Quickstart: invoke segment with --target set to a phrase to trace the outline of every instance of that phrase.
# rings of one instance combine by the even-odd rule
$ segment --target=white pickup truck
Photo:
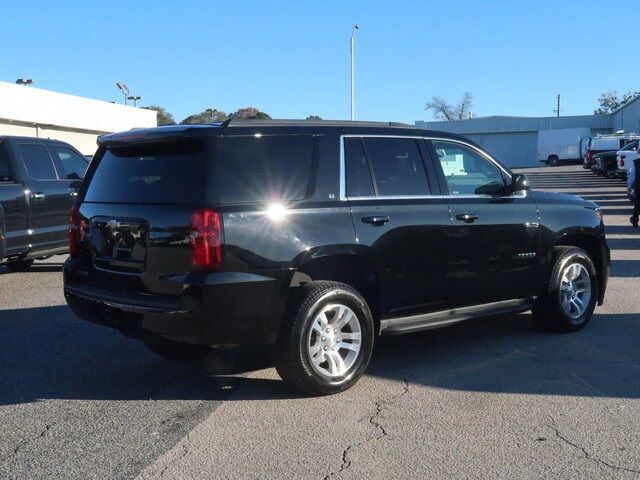
[[[616,172],[618,177],[626,179],[628,174],[628,169],[640,155],[640,140],[636,140],[629,143],[621,149],[617,151],[616,156],[617,164],[617,168]]]

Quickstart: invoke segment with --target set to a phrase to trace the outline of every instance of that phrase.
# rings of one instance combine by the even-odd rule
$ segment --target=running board
[[[417,315],[384,319],[380,321],[380,335],[397,335],[419,331],[444,327],[467,320],[480,317],[511,313],[520,313],[531,309],[535,302],[535,298],[528,298],[524,299],[516,299],[478,305],[474,305],[453,309]]]

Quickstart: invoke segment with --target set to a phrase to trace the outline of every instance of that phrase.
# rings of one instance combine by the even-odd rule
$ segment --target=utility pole
[[[555,112],[557,117],[560,117],[560,112],[562,111],[560,107],[560,98],[561,98],[559,94],[557,96],[557,108],[552,111]]]
[[[352,33],[350,37],[350,45],[351,67],[351,120],[353,121],[355,118],[355,32],[360,28],[358,24],[355,24],[352,29]]]

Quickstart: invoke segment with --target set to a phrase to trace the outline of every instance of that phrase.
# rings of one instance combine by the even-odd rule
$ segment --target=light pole
[[[33,79],[28,79],[18,78],[15,83],[18,84],[25,86],[35,83]]]
[[[137,102],[139,99],[140,101],[142,97],[140,96],[128,96],[127,99],[129,100],[133,100],[134,102],[134,107],[137,107]]]
[[[127,105],[127,99],[129,95],[129,88],[122,82],[117,82],[116,85],[120,90],[122,93],[124,97],[124,104]]]
[[[353,121],[355,118],[355,32],[360,28],[358,24],[354,24],[350,38],[350,45],[351,67],[351,120]]]

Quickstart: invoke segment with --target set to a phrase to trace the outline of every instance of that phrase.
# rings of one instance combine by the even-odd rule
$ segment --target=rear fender
[[[361,293],[367,302],[375,318],[379,309],[379,277],[371,248],[360,245],[352,244],[350,245],[334,245],[320,247],[306,251],[294,260],[295,272],[292,277],[289,286],[294,288],[312,281],[335,281],[349,285]]]

